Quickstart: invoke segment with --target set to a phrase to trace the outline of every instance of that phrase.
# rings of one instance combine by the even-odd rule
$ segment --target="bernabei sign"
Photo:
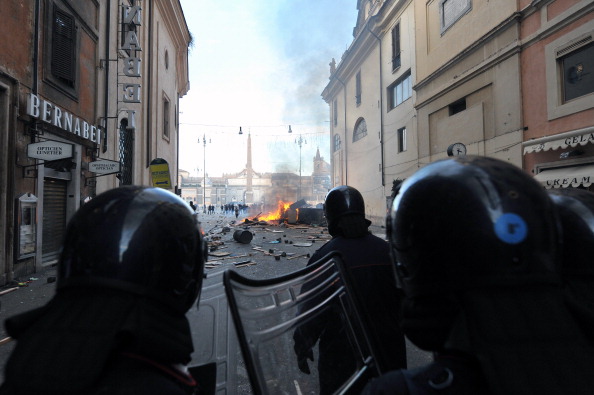
[[[86,139],[98,144],[100,144],[101,135],[100,130],[100,126],[93,125],[77,117],[46,100],[41,99],[33,93],[29,93],[27,104],[27,115]]]

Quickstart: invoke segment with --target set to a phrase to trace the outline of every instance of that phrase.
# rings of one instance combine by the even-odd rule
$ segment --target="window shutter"
[[[73,18],[69,15],[56,8],[54,11],[52,53],[52,74],[68,83],[70,86],[74,86],[75,78],[75,28]]]

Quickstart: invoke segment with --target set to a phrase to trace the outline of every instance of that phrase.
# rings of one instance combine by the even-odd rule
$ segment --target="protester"
[[[565,306],[561,282],[555,268],[559,250],[558,216],[546,192],[531,176],[509,163],[491,158],[469,156],[435,162],[423,167],[401,185],[387,219],[387,228],[399,283],[407,295],[402,305],[403,327],[405,334],[416,346],[436,354],[434,363],[417,369],[394,371],[370,382],[363,394],[578,394],[591,393],[594,388],[594,352]]]
[[[366,326],[372,336],[372,344],[376,353],[378,366],[385,371],[406,367],[406,361],[404,337],[399,327],[399,312],[397,307],[401,301],[401,294],[396,287],[390,255],[388,243],[369,232],[370,221],[365,218],[365,203],[359,191],[349,186],[338,186],[327,194],[324,206],[324,212],[332,239],[314,253],[308,264],[313,263],[333,251],[339,251],[354,281],[355,295],[363,309]],[[333,393],[356,369],[355,363],[350,354],[350,347],[344,323],[325,317],[299,327],[294,334],[295,348],[300,368],[304,373],[309,373],[308,359],[313,360],[312,349],[319,339],[319,357],[318,366],[321,394]]]
[[[190,327],[185,314],[199,298],[203,276],[206,249],[195,217],[185,201],[164,189],[140,187],[121,187],[101,194],[80,208],[69,223],[57,270],[56,294],[45,306],[8,319],[5,323],[7,333],[18,342],[6,366],[4,383],[0,389],[0,394],[189,394],[198,392],[199,386],[188,373],[185,365],[190,361],[193,347]]]

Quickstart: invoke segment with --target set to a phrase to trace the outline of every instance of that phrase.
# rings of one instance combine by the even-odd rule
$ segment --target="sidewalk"
[[[57,273],[57,266],[48,266],[40,269],[35,273],[17,279],[12,283],[0,288],[0,293],[6,292],[0,296],[0,301],[1,305],[0,312],[0,318],[3,320],[11,316],[44,305],[54,295],[56,285],[55,281]],[[0,333],[4,333],[4,328],[0,328]]]
[[[55,293],[56,281],[51,282],[56,276],[56,266],[43,267],[36,273],[17,279],[14,284],[7,285],[0,288],[0,340],[7,337],[4,325],[4,321],[8,318],[35,308],[40,307],[47,303]],[[5,344],[0,345],[0,382],[3,381],[3,374],[4,366],[8,357],[14,346],[14,342],[10,342]],[[21,286],[17,285],[18,282],[23,283]]]

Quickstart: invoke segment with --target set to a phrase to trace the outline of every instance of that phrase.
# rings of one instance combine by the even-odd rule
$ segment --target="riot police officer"
[[[404,337],[399,326],[399,313],[396,307],[401,301],[401,294],[396,287],[388,245],[386,241],[370,233],[369,228],[371,222],[365,218],[365,204],[361,193],[355,188],[345,185],[334,188],[327,194],[324,205],[324,212],[332,239],[315,252],[308,263],[313,263],[333,251],[341,252],[345,265],[352,274],[355,296],[363,310],[363,314],[375,353],[380,371],[387,371],[406,367],[406,361]],[[330,319],[319,319],[297,329],[294,335],[295,349],[301,370],[309,374],[308,358],[313,359],[312,348],[319,339],[319,357],[318,366],[321,394],[332,393],[355,371],[354,361],[349,355],[348,340],[343,323]]]
[[[161,188],[131,187],[113,189],[99,195],[80,208],[69,222],[58,267],[56,295],[43,307],[6,320],[6,330],[18,342],[6,366],[5,382],[0,390],[0,394],[194,394],[199,386],[185,368],[193,351],[191,332],[185,314],[199,297],[202,283],[206,250],[197,221],[188,204],[172,193]]]
[[[387,226],[398,280],[406,295],[402,307],[402,325],[406,336],[418,347],[436,353],[433,364],[416,369],[391,372],[369,383],[364,394],[414,393],[419,394],[569,394],[590,393],[594,387],[594,352],[564,305],[560,279],[555,268],[558,257],[558,219],[555,208],[543,188],[529,175],[511,164],[492,158],[469,156],[435,162],[423,167],[401,185],[387,219]]]
[[[562,227],[562,251],[561,258],[558,263],[558,270],[564,283],[565,297],[568,307],[590,340],[594,345],[594,266],[593,262],[594,240],[594,193],[585,190],[568,188],[569,189],[553,190],[549,191],[549,195],[558,209]]]

